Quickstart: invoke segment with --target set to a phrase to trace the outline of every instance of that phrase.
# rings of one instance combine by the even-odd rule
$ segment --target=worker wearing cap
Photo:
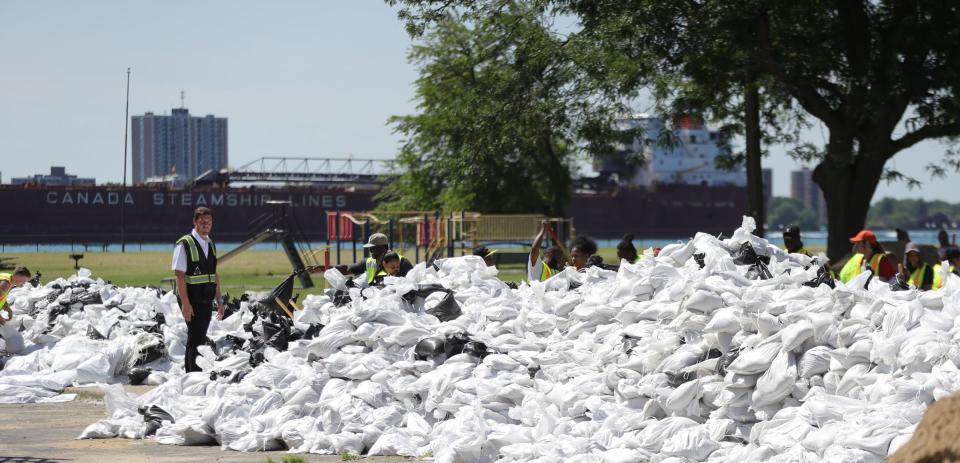
[[[479,256],[483,258],[485,263],[488,267],[494,266],[493,256],[496,252],[496,250],[490,250],[485,246],[481,246],[474,247],[473,252],[473,256]]]
[[[804,255],[810,257],[814,257],[810,252],[806,250],[800,236],[800,230],[798,226],[794,225],[786,228],[783,233],[783,237],[785,250],[789,253],[795,253]]]
[[[875,234],[869,230],[863,230],[849,240],[853,245],[853,255],[842,268],[840,274],[840,280],[845,283],[849,281],[862,272],[869,269],[883,282],[888,282],[895,277],[896,272],[890,260],[886,258],[885,252],[877,240]]]
[[[934,269],[925,262],[923,260],[921,255],[919,246],[913,242],[909,242],[905,247],[904,265],[901,274],[911,285],[919,289],[926,290],[930,290],[934,284]]]
[[[387,236],[382,233],[374,233],[368,238],[368,242],[362,247],[368,250],[369,256],[365,261],[359,262],[352,265],[339,265],[335,267],[342,273],[346,275],[366,275],[364,282],[368,285],[373,282],[377,275],[380,268],[380,259],[388,252],[389,246],[389,241]],[[396,276],[405,276],[414,266],[405,258],[400,255],[400,266]]]

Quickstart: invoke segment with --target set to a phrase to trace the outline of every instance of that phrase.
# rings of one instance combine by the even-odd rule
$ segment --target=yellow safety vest
[[[548,279],[553,276],[554,272],[547,264],[546,262],[542,262],[542,269],[540,277],[540,281],[542,282],[547,280]]]
[[[373,282],[378,275],[378,264],[377,260],[372,257],[368,257],[366,260],[366,267],[367,283],[369,284],[373,283]],[[403,256],[398,254],[398,256],[401,261],[403,260]],[[385,275],[387,273],[380,271]]]
[[[926,263],[923,263],[922,266],[913,272],[910,279],[911,284],[917,288],[921,288],[923,280],[923,275],[927,268],[928,267]]]
[[[861,273],[864,256],[862,253],[857,253],[852,256],[842,268],[840,274],[840,280],[845,283],[849,282],[851,280],[856,276]],[[871,258],[870,265],[875,275],[879,275],[880,262],[884,256],[878,253]]]
[[[188,249],[190,257],[185,278],[188,285],[216,283],[216,274],[200,274],[190,275],[190,266],[191,262],[195,266],[199,263],[200,257],[200,251],[198,243],[190,233],[177,240],[177,246],[181,243],[186,243],[186,248]],[[209,251],[209,255],[216,256],[214,242],[208,238]]]
[[[0,309],[6,304],[7,297],[11,288],[7,288],[9,289],[3,293],[5,294],[0,295]],[[12,284],[12,275],[8,273],[0,273],[0,281],[5,281]]]

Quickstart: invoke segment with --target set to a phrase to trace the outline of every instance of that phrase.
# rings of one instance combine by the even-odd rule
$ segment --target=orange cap
[[[853,242],[857,242],[866,241],[871,244],[877,244],[877,240],[875,235],[872,231],[868,230],[862,230],[848,241]]]

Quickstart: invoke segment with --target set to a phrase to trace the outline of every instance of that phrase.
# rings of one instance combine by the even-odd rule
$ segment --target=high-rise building
[[[150,112],[131,118],[133,166],[132,180],[134,184],[142,184],[147,178],[168,176],[173,170],[188,181],[209,170],[218,170],[226,167],[228,162],[228,142],[227,119],[208,115],[204,117],[191,116],[187,108],[172,109],[172,115],[156,115]]]
[[[812,180],[812,172],[809,168],[805,167],[800,170],[791,171],[791,198],[798,200],[811,210],[816,214],[818,223],[822,225],[826,223],[826,204],[821,190],[817,184]]]

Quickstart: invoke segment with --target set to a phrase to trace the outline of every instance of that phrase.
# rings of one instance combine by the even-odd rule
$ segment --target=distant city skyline
[[[159,115],[151,112],[131,117],[132,184],[138,185],[153,178],[175,174],[185,180],[189,181],[210,170],[218,171],[228,166],[228,120],[224,117],[217,117],[211,114],[204,116],[191,115],[188,108],[182,107],[171,109],[171,115]]]
[[[0,76],[0,172],[5,180],[47,172],[51,165],[64,166],[74,175],[96,178],[98,183],[120,182],[123,170],[124,86],[127,66],[132,68],[130,114],[162,113],[180,105],[180,90],[186,90],[186,106],[201,114],[214,114],[230,119],[230,164],[236,166],[269,155],[333,157],[394,158],[402,140],[386,123],[389,116],[416,113],[414,86],[418,70],[405,59],[412,43],[394,9],[379,0],[348,2],[315,2],[296,0],[279,3],[216,0],[201,2],[176,1],[149,3],[108,0],[93,2],[8,0],[0,3],[0,42],[5,43],[5,70]],[[923,181],[923,189],[908,190],[904,183],[880,184],[873,200],[888,196],[958,201],[954,184],[960,176],[951,172],[946,179],[931,180],[924,167],[940,159],[945,148],[940,142],[927,141],[899,154],[887,165]],[[786,147],[772,146],[763,167],[773,169],[773,195],[790,196],[790,172],[803,166],[785,155]],[[804,140],[823,145],[827,131],[815,126],[803,134]]]

